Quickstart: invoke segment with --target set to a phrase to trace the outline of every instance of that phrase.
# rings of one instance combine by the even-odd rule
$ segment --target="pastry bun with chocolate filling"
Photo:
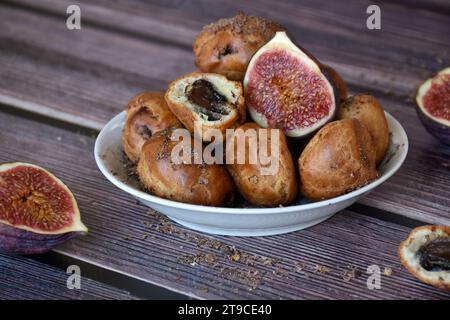
[[[146,140],[159,131],[169,128],[178,128],[183,126],[170,110],[167,105],[164,98],[164,92],[145,92],[133,98],[128,104],[126,110],[127,114],[122,136],[122,142],[124,151],[130,160],[134,162],[138,161],[142,147]]]
[[[417,278],[425,283],[450,291],[450,226],[433,226],[429,225],[416,228],[412,231],[406,240],[400,243],[398,250],[399,257],[404,267]]]
[[[245,121],[246,115],[242,86],[240,82],[230,81],[224,76],[218,74],[194,72],[177,79],[170,84],[165,96],[166,101],[170,109],[191,133],[195,131],[203,133],[202,139],[209,142],[210,138],[205,136],[205,130],[210,129],[218,129],[224,134],[226,129],[236,127]]]
[[[171,200],[192,204],[212,206],[225,206],[229,205],[234,201],[235,189],[232,179],[223,165],[215,164],[194,164],[194,158],[195,152],[191,152],[191,161],[187,162],[177,162],[172,160],[172,151],[179,142],[171,139],[173,130],[169,129],[155,134],[144,144],[138,164],[137,169],[139,179],[146,190],[157,196]]]
[[[276,23],[259,17],[249,16],[241,12],[231,18],[221,19],[204,27],[194,42],[193,49],[196,59],[196,64],[201,71],[206,72],[212,72],[222,74],[232,80],[242,80],[244,76],[248,63],[255,52],[270,39],[274,36],[275,32],[285,30],[283,27]]]

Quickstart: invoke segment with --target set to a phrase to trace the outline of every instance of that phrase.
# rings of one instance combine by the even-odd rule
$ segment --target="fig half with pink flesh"
[[[74,196],[64,183],[48,171],[38,166],[26,163],[17,162],[0,164],[0,252],[23,254],[40,253],[48,251],[60,244],[77,235],[86,233],[88,230],[81,220],[79,210]]]
[[[317,60],[308,53],[294,44],[285,32],[277,32],[275,36],[255,53],[248,66],[244,79],[244,91],[246,102],[251,117],[259,126],[282,129],[288,137],[305,137],[319,129],[328,122],[332,120],[336,112],[339,100],[338,93],[333,82],[328,79],[328,75]]]
[[[450,66],[437,74],[432,78],[426,80],[418,89],[416,98],[417,108],[417,112],[421,121],[430,134],[434,136],[443,143],[450,145]]]

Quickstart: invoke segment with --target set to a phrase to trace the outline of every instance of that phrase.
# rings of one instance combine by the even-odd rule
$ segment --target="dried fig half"
[[[416,97],[417,108],[416,109],[421,121],[429,133],[445,144],[450,145],[450,66],[440,72],[432,78],[426,80],[418,89]]]
[[[273,38],[256,52],[249,64],[243,81],[245,100],[251,117],[259,126],[282,129],[288,137],[304,137],[317,130],[333,119],[339,102],[338,92],[333,81],[329,81],[327,71],[323,72],[320,63],[308,53],[294,44],[285,32],[277,32]]]
[[[64,183],[43,168],[27,163],[16,162],[0,164],[0,252],[24,254],[45,252],[78,234],[87,232],[85,225],[81,222],[80,213],[75,199],[73,195]]]

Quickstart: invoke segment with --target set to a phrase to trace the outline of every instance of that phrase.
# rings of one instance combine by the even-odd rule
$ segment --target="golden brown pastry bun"
[[[169,109],[164,98],[164,92],[145,92],[135,97],[128,103],[126,111],[127,115],[123,131],[122,142],[124,151],[130,160],[134,162],[138,161],[142,147],[146,140],[159,131],[169,128],[175,128],[182,127],[181,123],[173,114]]]
[[[201,71],[206,72],[212,72],[221,74],[232,80],[242,80],[251,57],[258,49],[274,36],[276,31],[285,31],[283,27],[273,22],[262,18],[246,15],[240,12],[235,17],[220,20],[204,27],[194,42],[193,49],[196,59],[196,64]]]
[[[377,178],[378,174],[376,170],[375,157],[375,152],[371,136],[366,128],[357,119],[350,118],[332,122],[320,129],[310,141],[303,151],[299,159],[300,185],[300,189],[303,196],[312,200],[320,200],[327,199],[347,193],[364,185]]]
[[[327,65],[323,64],[322,66],[326,71],[335,85],[338,91],[339,97],[339,98],[341,102],[347,99],[348,93],[346,85],[344,81],[340,75],[331,67]]]
[[[268,130],[267,136],[268,140],[267,147],[269,151],[267,155],[270,157],[273,153],[271,147],[271,131],[278,131],[279,137],[277,144],[279,147],[279,157],[275,160],[279,163],[273,166],[274,172],[270,174],[265,174],[261,171],[262,167],[269,169],[270,165],[263,166],[260,161],[255,164],[250,164],[249,160],[250,148],[249,139],[246,139],[242,146],[245,151],[246,160],[244,165],[235,163],[231,164],[227,164],[227,168],[231,175],[242,196],[251,203],[260,206],[272,206],[287,205],[296,199],[297,195],[297,179],[293,160],[288,148],[285,136],[279,129],[262,129],[255,123],[246,123],[238,128],[232,138],[236,142],[232,145],[227,143],[227,155],[233,151],[236,159],[237,149],[241,147],[236,136],[240,129],[245,133],[249,133],[251,129],[256,133],[255,137],[259,137],[260,130]],[[260,139],[257,140],[252,146],[259,146]],[[258,159],[259,159],[260,151],[258,147]]]
[[[365,94],[359,94],[351,97],[341,104],[338,114],[338,119],[351,118],[356,118],[367,128],[373,139],[376,155],[376,161],[377,165],[381,163],[385,155],[389,145],[389,130],[384,111],[381,105],[373,96]]]
[[[184,164],[186,163],[175,164],[172,160],[171,154],[173,148],[180,142],[171,140],[171,135],[174,130],[166,130],[157,133],[147,140],[142,149],[141,156],[138,163],[137,170],[139,178],[144,187],[151,193],[157,196],[168,199],[185,203],[213,206],[222,206],[230,204],[234,198],[234,185],[230,176],[224,166],[217,164],[210,165],[204,164]]]
[[[227,128],[233,128],[244,122],[246,117],[246,112],[241,82],[228,80],[225,76],[217,74],[195,72],[176,79],[170,84],[165,96],[166,101],[170,109],[191,133],[203,131],[203,141],[208,141],[212,140],[205,135],[207,129],[219,129],[223,134]]]

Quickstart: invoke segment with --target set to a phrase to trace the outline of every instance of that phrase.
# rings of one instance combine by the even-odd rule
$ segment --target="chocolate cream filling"
[[[221,119],[223,115],[228,115],[230,111],[229,111],[228,107],[229,103],[226,97],[222,95],[217,91],[212,83],[206,80],[202,79],[198,79],[191,84],[186,87],[186,91],[185,93],[189,101],[197,106],[195,112],[202,114],[206,116],[208,121],[216,121]]]
[[[439,237],[430,241],[420,248],[418,252],[420,264],[425,270],[430,271],[450,271],[450,237]]]

